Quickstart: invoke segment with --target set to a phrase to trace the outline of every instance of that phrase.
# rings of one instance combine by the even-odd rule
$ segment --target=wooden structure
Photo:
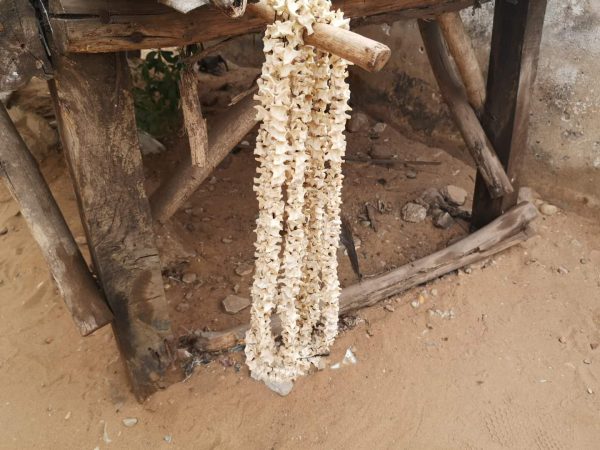
[[[152,222],[165,223],[256,123],[252,94],[241,100],[213,122],[206,123],[202,116],[195,84],[187,71],[180,80],[184,118],[192,151],[189,160],[182,163],[149,200],[146,195],[125,51],[183,45],[256,31],[274,19],[273,11],[263,3],[247,3],[243,0],[215,0],[209,5],[193,9],[194,1],[204,5],[204,0],[38,0],[36,12],[26,0],[0,0],[0,70],[9,63],[13,71],[0,71],[0,86],[13,90],[33,76],[53,77],[50,84],[67,163],[70,170],[98,285],[85,264],[37,167],[4,111],[0,111],[0,140],[0,168],[51,268],[54,277],[82,334],[86,334],[111,321],[136,397],[141,400],[181,376],[173,367],[172,336]],[[441,92],[477,166],[473,227],[480,230],[446,249],[381,276],[344,289],[341,299],[341,313],[371,304],[523,241],[530,234],[528,224],[536,217],[536,209],[528,204],[514,205],[518,186],[517,169],[526,144],[529,101],[535,74],[546,0],[496,0],[490,69],[486,87],[457,11],[474,5],[474,0],[333,0],[349,17],[381,15],[387,21],[402,17],[417,18],[430,62]],[[346,58],[364,70],[377,71],[388,61],[390,50],[383,45],[349,31],[318,24],[308,43]],[[206,350],[221,350],[242,341],[245,327],[201,336]]]

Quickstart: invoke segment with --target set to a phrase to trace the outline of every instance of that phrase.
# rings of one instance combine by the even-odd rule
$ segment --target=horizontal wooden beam
[[[529,224],[538,216],[537,209],[530,203],[524,201],[486,226],[446,248],[380,276],[375,277],[343,289],[340,298],[340,316],[361,308],[374,305],[378,302],[465,266],[485,259],[497,253],[526,240],[534,234]],[[243,344],[249,325],[245,324],[228,330],[217,332],[198,332],[199,346],[203,351],[222,351],[239,344]],[[281,331],[279,318],[275,315],[272,320],[273,334],[278,335]]]
[[[54,31],[54,39],[61,52],[76,52],[99,53],[185,45],[207,41],[227,36],[233,36],[261,30],[266,25],[262,18],[245,16],[238,19],[228,17],[213,7],[202,7],[185,14],[176,12],[163,5],[149,1],[119,0],[53,0],[50,7],[51,24]],[[333,7],[339,8],[349,17],[360,17],[402,10],[421,11],[423,16],[429,16],[434,9],[436,13],[456,9],[456,5],[469,6],[474,1],[460,0],[375,0],[368,2],[361,0],[336,0]]]

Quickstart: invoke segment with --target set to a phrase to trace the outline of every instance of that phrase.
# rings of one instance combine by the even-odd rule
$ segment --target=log
[[[444,249],[387,273],[343,289],[340,298],[340,315],[375,304],[380,301],[470,264],[489,258],[495,254],[530,238],[533,234],[530,224],[538,215],[537,209],[530,203],[524,201],[485,227]],[[243,344],[249,325],[245,324],[231,329],[219,332],[197,332],[197,345],[204,351],[222,351],[239,344]],[[281,329],[278,317],[272,316],[273,334],[279,334]]]
[[[65,155],[79,205],[80,213],[94,265],[108,302],[114,314],[113,331],[136,397],[140,401],[170,382],[180,378],[181,374],[171,370],[173,357],[168,345],[172,338],[168,308],[162,281],[160,260],[155,244],[152,220],[144,186],[144,175],[136,128],[133,99],[130,92],[131,80],[125,53],[118,54],[54,56],[55,78],[50,84]]]
[[[81,335],[86,336],[112,321],[113,316],[90,271],[72,235],[58,206],[35,161],[11,120],[3,104],[0,101],[0,174],[20,208],[21,213],[40,249],[66,305]]]
[[[378,42],[351,31],[325,24],[315,24],[313,28],[314,33],[310,34],[305,33],[304,38],[305,43],[341,57],[366,70],[372,72],[376,72],[382,69],[389,59],[391,52],[387,46]],[[253,14],[268,23],[272,23],[275,19],[275,11],[263,1],[257,3],[249,4],[247,8],[249,13]]]
[[[451,55],[452,55],[462,79],[469,102],[479,117],[482,113],[485,100],[486,87],[483,75],[470,39],[466,32],[461,18],[459,12],[447,12],[436,17],[439,24]]]
[[[0,92],[6,92],[16,90],[27,83],[33,77],[47,79],[51,77],[52,69],[40,37],[40,32],[35,10],[28,0],[0,0]]]
[[[419,19],[419,26],[427,54],[441,93],[462,136],[468,149],[471,154],[482,177],[485,181],[490,197],[497,198],[513,192],[513,187],[479,121],[475,112],[469,103],[463,86],[453,68],[438,24],[434,21],[427,22]]]
[[[186,45],[258,31],[264,28],[266,22],[259,18],[245,16],[239,19],[229,18],[217,9],[202,7],[185,14],[178,13],[156,2],[128,0],[50,0],[51,25],[54,31],[53,36],[58,48],[65,53],[74,52],[99,53]],[[334,8],[341,8],[347,17],[362,17],[394,11],[411,10],[416,14],[420,12],[422,17],[460,5],[466,5],[465,0],[375,0],[368,2],[361,0],[338,0],[333,2]]]
[[[201,168],[206,165],[206,154],[208,145],[207,128],[206,122],[202,115],[201,105],[200,100],[197,80],[193,70],[186,68],[180,72],[179,88],[185,129],[188,136],[190,149],[191,165]]]
[[[212,120],[209,125],[208,146],[206,164],[202,167],[192,165],[190,160],[185,159],[176,167],[173,173],[156,191],[152,196],[150,201],[153,218],[161,223],[165,223],[180,208],[217,166],[257,123],[255,105],[255,101],[252,95],[248,96]]]
[[[477,176],[473,201],[473,217],[471,228],[476,229],[493,220],[516,203],[519,184],[518,175],[523,165],[523,159],[527,149],[530,107],[536,74],[547,0],[521,0],[517,3],[506,0],[496,0],[491,45],[486,105],[482,119],[483,127],[497,152],[500,160],[515,188],[513,194],[497,198],[491,197],[485,187],[484,181],[481,176]]]

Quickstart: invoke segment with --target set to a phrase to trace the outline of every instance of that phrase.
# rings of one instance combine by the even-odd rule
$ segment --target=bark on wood
[[[199,8],[184,15],[173,11],[164,5],[156,3],[130,0],[54,0],[51,4],[51,13],[55,13],[51,21],[54,31],[54,37],[63,52],[109,52],[185,45],[213,40],[221,37],[238,35],[261,30],[265,25],[265,21],[259,18],[250,18],[248,13],[241,19],[230,18],[213,8]],[[442,6],[450,8],[454,4],[464,4],[464,0],[376,0],[369,2],[362,0],[340,0],[332,2],[335,8],[341,8],[348,17],[359,17],[401,10],[421,10],[426,17],[431,10],[439,11]]]
[[[86,336],[112,321],[113,316],[82,255],[35,161],[15,127],[2,103],[0,103],[0,174],[5,181],[8,188],[18,204],[21,212],[49,267],[52,275],[70,313],[81,334]]]
[[[50,63],[41,41],[37,18],[34,9],[28,0],[0,0],[0,92],[15,90],[27,83],[34,76],[46,79],[50,77],[52,72]]]
[[[469,102],[479,116],[483,110],[486,89],[483,75],[470,39],[466,32],[461,18],[459,12],[448,12],[438,16],[437,19],[451,54],[455,62],[464,84]]]
[[[255,102],[250,94],[244,99],[230,108],[225,112],[214,118],[209,125],[207,160],[204,167],[193,166],[188,159],[181,162],[170,177],[163,183],[151,197],[151,206],[153,218],[161,223],[165,223],[187,200],[213,171],[217,166],[257,123],[256,117]]]
[[[378,302],[465,266],[490,257],[497,253],[528,239],[533,233],[529,224],[538,216],[537,209],[532,204],[523,202],[485,227],[444,249],[385,274],[348,287],[343,289],[340,298],[340,316],[361,308],[374,305]],[[206,351],[220,351],[244,342],[249,325],[245,324],[222,332],[200,332],[198,344]],[[281,329],[278,317],[274,316],[272,320],[274,334],[279,334]]]
[[[523,157],[527,150],[527,142],[531,96],[535,80],[546,5],[546,0],[522,0],[515,2],[508,0],[496,0],[490,57],[486,104],[482,120],[483,126],[498,155],[515,189],[512,195],[508,195],[495,199],[487,194],[482,177],[477,177],[474,197],[472,227],[476,229],[490,222],[510,208],[516,203],[519,184],[518,174],[522,167]]]
[[[207,128],[206,122],[202,115],[197,79],[191,69],[185,68],[180,75],[179,86],[184,123],[188,137],[190,149],[191,165],[201,168],[206,165],[206,154],[208,145]]]
[[[491,197],[496,198],[513,192],[513,188],[507,175],[504,170],[473,109],[469,103],[463,86],[453,68],[443,40],[439,25],[434,21],[426,22],[419,19],[419,25],[425,48],[434,74],[443,97],[449,108],[453,118],[477,166],[479,172],[486,185]]]
[[[118,345],[130,377],[134,393],[140,401],[179,375],[171,370],[172,356],[168,346],[172,333],[162,281],[160,262],[155,244],[150,211],[143,184],[144,176],[135,123],[133,101],[129,91],[131,82],[125,55],[121,54],[56,56],[54,60],[56,75],[51,87],[66,158],[72,177],[82,219],[94,265],[108,302],[115,316],[113,327]]]

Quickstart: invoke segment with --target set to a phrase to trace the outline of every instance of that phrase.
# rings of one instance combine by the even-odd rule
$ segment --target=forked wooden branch
[[[0,176],[4,179],[9,190],[19,205],[22,214],[47,263],[70,313],[81,334],[86,336],[112,321],[113,316],[82,255],[35,161],[11,120],[4,106],[0,102]]]
[[[165,223],[185,202],[198,188],[217,166],[257,123],[255,105],[252,93],[245,98],[212,120],[208,127],[210,131],[208,137],[208,147],[206,163],[203,167],[193,166],[189,160],[183,160],[176,168],[173,173],[157,190],[151,197],[150,202],[153,218],[161,223]]]
[[[485,100],[486,90],[484,78],[471,42],[466,32],[461,18],[459,12],[448,12],[438,15],[436,19],[438,21],[444,37],[448,45],[449,50],[455,62],[465,87],[468,100],[471,105],[475,110],[479,117],[482,113]]]
[[[187,67],[180,74],[179,86],[184,123],[189,142],[191,159],[191,165],[203,168],[206,164],[206,156],[208,145],[207,125],[202,113],[197,80],[191,68]]]
[[[537,209],[530,203],[525,202],[518,205],[488,225],[446,248],[414,262],[403,266],[385,274],[342,289],[340,300],[340,315],[375,304],[380,301],[470,264],[480,261],[528,239],[533,233],[529,224],[538,216]],[[204,351],[221,351],[244,342],[245,334],[250,326],[246,324],[221,332],[199,332],[199,343]],[[279,334],[281,330],[278,318],[274,316],[272,323],[274,334]]]
[[[463,138],[468,149],[471,154],[492,198],[498,198],[513,192],[512,184],[505,171],[482,127],[475,112],[469,103],[465,90],[453,68],[438,23],[434,21],[428,21],[419,20],[419,25],[425,48],[435,77],[442,95]]]
[[[304,35],[304,39],[305,43],[341,57],[366,70],[372,72],[376,72],[382,69],[389,59],[391,52],[388,46],[351,31],[325,24],[317,24],[313,26],[314,33]],[[275,11],[263,1],[258,3],[248,4],[247,11],[262,19],[268,23],[272,23],[275,19]]]

